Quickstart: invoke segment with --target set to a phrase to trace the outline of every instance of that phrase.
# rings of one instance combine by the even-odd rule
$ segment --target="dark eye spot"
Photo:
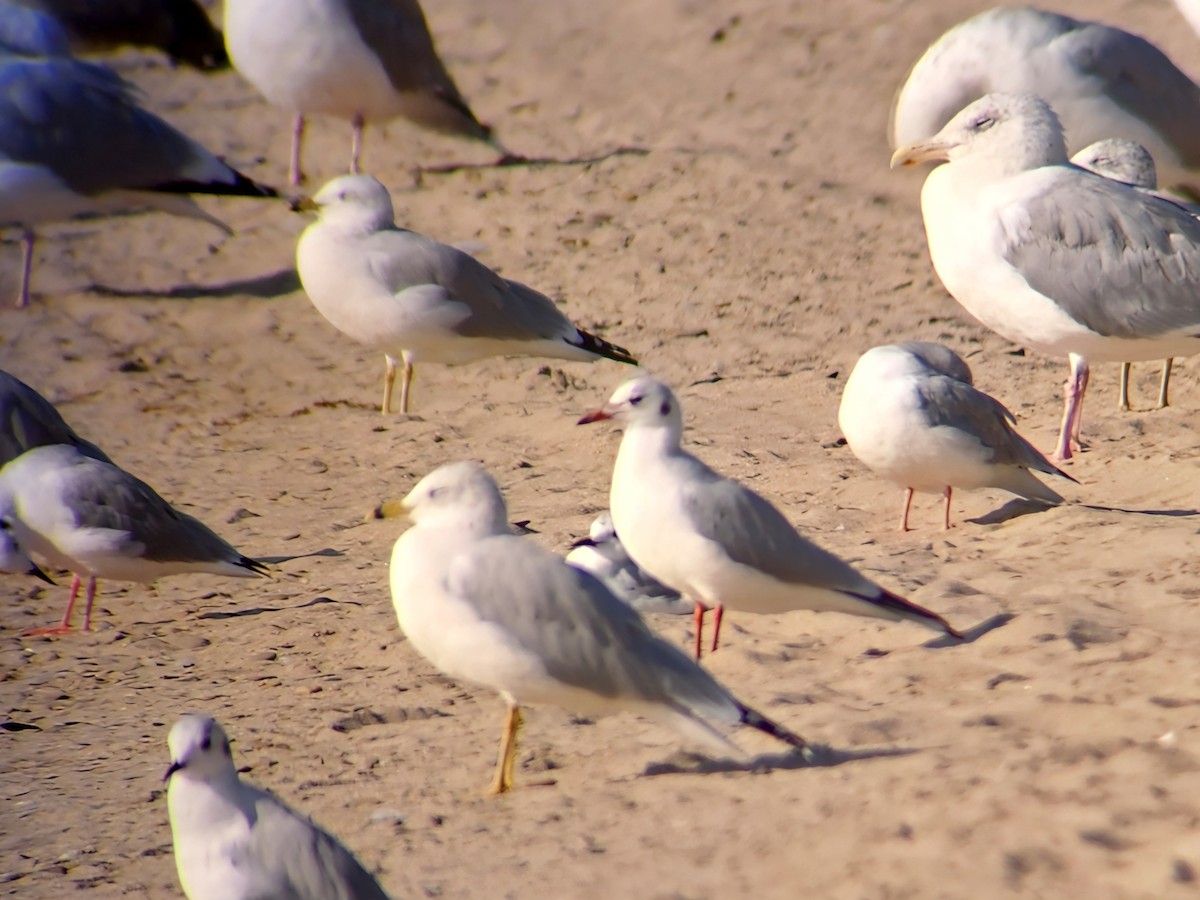
[[[629,402],[631,406],[637,406],[642,402],[643,398],[641,395],[633,395],[629,398]]]
[[[976,131],[984,131],[991,127],[995,124],[996,120],[992,114],[981,114],[971,121],[969,129]]]
[[[201,750],[208,751],[211,747],[211,738],[206,736],[203,740],[200,745]]]
[[[660,413],[662,416],[666,416],[670,414],[671,410],[671,406],[669,401],[664,401],[660,409]]]
[[[11,531],[12,527],[10,522],[6,520],[0,520],[0,530],[7,531]]]

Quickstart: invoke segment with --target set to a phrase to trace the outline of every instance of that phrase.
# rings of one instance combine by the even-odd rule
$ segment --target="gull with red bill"
[[[644,375],[622,384],[603,407],[582,417],[579,424],[617,418],[626,427],[613,472],[610,506],[616,529],[632,559],[650,575],[694,601],[696,622],[695,655],[701,657],[703,615],[710,608],[716,612],[711,650],[717,650],[723,609],[769,614],[798,610],[833,611],[894,621],[910,620],[958,638],[963,636],[942,617],[872,582],[845,562],[802,537],[775,506],[745,486],[718,473],[680,447],[683,425],[680,403],[668,386]]]

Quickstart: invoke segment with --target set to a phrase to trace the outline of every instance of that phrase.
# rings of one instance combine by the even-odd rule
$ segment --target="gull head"
[[[682,415],[680,403],[667,385],[649,376],[638,376],[622,384],[602,407],[583,416],[576,424],[585,424],[608,419],[618,419],[630,427],[664,427],[682,435]]]
[[[1055,113],[1045,101],[1035,96],[991,93],[973,102],[957,114],[933,137],[899,148],[891,158],[891,168],[930,162],[968,163],[984,167],[998,175],[1005,176],[1040,167],[1065,163],[1067,158],[1063,129]]]
[[[597,516],[591,524],[588,537],[579,540],[572,544],[572,548],[585,547],[600,548],[608,542],[616,538],[616,532],[610,512],[606,511]]]
[[[305,205],[316,206],[322,224],[335,226],[348,232],[359,233],[372,233],[394,224],[394,212],[391,197],[385,186],[371,175],[342,175],[326,183]]]
[[[1111,138],[1095,142],[1081,150],[1070,159],[1072,163],[1093,173],[1135,187],[1151,190],[1157,189],[1157,174],[1154,159],[1148,150],[1139,143],[1119,138]]]
[[[211,717],[195,714],[185,714],[178,720],[169,733],[168,740],[171,762],[163,781],[168,781],[178,773],[183,772],[187,778],[204,781],[216,781],[237,778],[229,739],[220,725]]]
[[[477,535],[508,534],[507,513],[505,501],[496,482],[482,465],[473,461],[462,461],[441,466],[422,478],[400,502],[400,506],[416,524],[451,525]]]
[[[873,348],[862,355],[854,369],[869,369],[880,377],[895,377],[936,373],[973,386],[973,375],[965,360],[948,347],[934,342],[908,341]]]

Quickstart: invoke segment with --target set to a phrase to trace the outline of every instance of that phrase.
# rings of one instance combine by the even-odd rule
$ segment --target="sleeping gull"
[[[189,194],[232,195],[263,198],[278,196],[274,190],[251,181],[158,117],[137,105],[135,89],[106,67],[63,56],[23,56],[10,47],[0,46],[0,227],[15,226],[23,230],[24,255],[18,307],[28,304],[36,225],[79,216],[153,210],[204,220],[230,234],[228,226],[196,205]]]
[[[175,509],[146,484],[113,464],[86,456],[77,448],[66,444],[33,448],[0,469],[0,519],[10,528],[20,547],[76,575],[65,615],[60,625],[32,630],[26,634],[67,634],[81,579],[85,574],[88,580],[83,631],[89,631],[97,578],[151,583],[160,577],[186,573],[208,573],[245,578],[266,573],[265,565],[244,556],[197,519]]]
[[[319,209],[319,219],[304,231],[297,246],[297,267],[301,283],[318,311],[335,327],[358,342],[385,352],[386,370],[382,411],[389,413],[397,363],[402,360],[401,412],[407,413],[414,363],[424,361],[455,365],[493,356],[531,356],[583,361],[605,358],[636,365],[629,352],[576,327],[549,298],[518,282],[504,278],[463,251],[395,225],[391,198],[384,186],[371,176],[350,174],[330,181],[309,201]]]
[[[73,49],[78,52],[113,51],[125,45],[156,48],[167,54],[173,62],[182,63],[204,71],[227,67],[229,62],[221,34],[212,24],[198,0],[12,0],[17,3],[40,11],[57,19],[66,31]]]
[[[165,777],[174,856],[180,882],[189,900],[285,900],[388,900],[387,894],[353,854],[328,833],[270,793],[241,780],[233,760],[229,739],[220,725],[208,716],[185,714],[173,725],[168,738],[171,761]]]
[[[402,501],[415,525],[398,539],[390,560],[391,593],[400,627],[416,650],[451,678],[486,686],[500,693],[508,707],[491,793],[503,793],[512,787],[517,732],[522,723],[521,705],[552,704],[589,716],[630,710],[673,726],[689,738],[720,752],[737,750],[717,727],[750,726],[803,751],[807,742],[739,702],[707,672],[649,630],[636,611],[616,598],[599,580],[527,540],[507,535],[506,505],[494,480],[479,464],[466,462],[445,465],[423,478]]]
[[[80,437],[65,421],[52,404],[26,384],[7,372],[0,370],[0,467],[35,447],[58,444],[68,444],[77,448],[85,455],[104,462],[112,462],[101,449]]]
[[[892,167],[945,160],[927,176],[922,192],[921,204],[933,266],[947,291],[977,319],[1007,339],[1047,355],[1068,355],[1071,367],[1056,458],[1067,460],[1080,445],[1080,420],[1090,361],[1125,362],[1187,355],[1200,351],[1200,221],[1176,204],[1069,164],[1061,126],[1052,109],[1038,97],[991,94],[969,105],[935,136],[895,151]]]
[[[1095,142],[1072,156],[1071,162],[1094,173],[1158,195],[1183,207],[1195,216],[1197,209],[1176,197],[1157,193],[1158,184],[1156,167],[1152,156],[1145,148],[1135,142],[1116,137]],[[1119,397],[1119,409],[1126,411],[1130,409],[1129,392],[1130,362],[1122,362],[1120,370]],[[1158,404],[1159,409],[1168,406],[1168,392],[1173,360],[1167,357],[1163,362]]]
[[[299,153],[307,114],[329,114],[353,122],[353,136],[350,173],[358,173],[365,123],[403,117],[430,129],[487,142],[502,150],[492,137],[491,129],[477,120],[440,59],[418,0],[225,0],[226,45],[235,68],[271,103],[295,114],[289,170],[290,184],[297,185],[303,178]]]
[[[898,92],[892,111],[889,135],[893,149],[934,135],[960,110],[987,93],[1039,94],[1057,111],[1074,151],[1102,138],[1123,137],[1145,145],[1172,179],[1183,177],[1186,171],[1200,168],[1200,88],[1151,42],[1117,28],[1026,7],[999,8],[984,12],[950,29],[923,54]]]
[[[838,414],[839,425],[852,452],[873,472],[906,488],[900,529],[907,532],[909,511],[914,490],[945,495],[944,528],[950,529],[951,489],[999,488],[1033,501],[1057,506],[1064,499],[1031,473],[1035,471],[1075,480],[1049,462],[1038,450],[1014,430],[1014,415],[993,397],[976,389],[967,363],[949,348],[935,343],[909,342],[875,347],[861,356],[846,382]]]
[[[614,595],[642,613],[661,613],[679,615],[691,613],[694,607],[677,592],[667,587],[645,573],[629,556],[616,533],[610,512],[604,511],[594,520],[589,529],[589,536],[575,542],[565,559],[567,563],[588,571],[602,581]]]
[[[724,477],[681,448],[683,421],[679,401],[665,384],[644,375],[622,384],[603,407],[581,418],[579,424],[617,418],[626,425],[613,473],[610,506],[616,529],[633,560],[654,577],[693,601],[696,624],[695,655],[699,660],[704,612],[715,609],[712,651],[717,649],[724,608],[770,614],[795,610],[834,611],[895,621],[910,620],[961,638],[943,618],[873,583],[846,563],[802,537],[772,504],[740,483]]]

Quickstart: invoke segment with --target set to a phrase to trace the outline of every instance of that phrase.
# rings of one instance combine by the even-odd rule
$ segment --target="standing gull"
[[[590,525],[589,536],[575,542],[565,559],[567,563],[588,571],[599,579],[620,599],[642,613],[689,614],[694,606],[679,594],[645,573],[629,556],[616,533],[610,512],[604,511]]]
[[[889,136],[894,149],[928,137],[943,127],[959,110],[988,93],[1036,94],[1044,98],[1058,113],[1074,150],[1106,137],[1123,137],[1146,146],[1173,180],[1200,168],[1200,88],[1151,42],[1120,29],[1028,7],[1001,7],[984,12],[952,28],[925,51],[896,95],[891,117]]]
[[[218,723],[206,716],[186,714],[171,729],[168,739],[171,762],[164,778],[176,866],[181,885],[190,900],[389,900],[379,883],[338,840],[273,795],[240,779],[226,734]]]
[[[520,283],[502,277],[465,252],[395,225],[391,198],[383,184],[367,175],[340,176],[323,187],[310,201],[320,210],[319,220],[304,230],[297,247],[297,266],[302,286],[320,313],[336,328],[360,343],[385,352],[386,370],[382,411],[389,413],[397,363],[402,360],[401,412],[407,413],[414,363],[424,361],[455,365],[494,356],[531,356],[583,361],[605,358],[636,365],[636,360],[625,350],[574,326],[549,298]]]
[[[35,447],[59,444],[72,445],[85,455],[104,462],[112,462],[101,449],[82,438],[69,426],[51,403],[26,384],[7,372],[0,370],[0,467]]]
[[[421,7],[416,0],[225,0],[226,45],[235,68],[271,103],[295,114],[289,170],[290,184],[299,184],[303,178],[300,154],[306,115],[320,113],[352,121],[353,136],[350,172],[358,173],[365,123],[401,116],[430,129],[490,143],[502,151],[487,125],[479,123],[438,56]]]
[[[1158,184],[1156,167],[1152,156],[1145,148],[1135,142],[1117,138],[1109,138],[1090,144],[1071,158],[1072,163],[1097,174],[1152,193],[1157,193]],[[1120,370],[1119,399],[1119,409],[1126,411],[1130,409],[1129,392],[1130,362],[1122,362]],[[1163,361],[1158,404],[1159,409],[1168,406],[1168,392],[1173,360],[1168,358]],[[1167,195],[1157,195],[1181,205],[1195,216],[1197,209],[1177,198]]]
[[[232,235],[232,229],[193,203],[190,194],[276,197],[276,191],[248,179],[163,120],[137,105],[135,89],[106,67],[61,56],[22,55],[12,47],[0,46],[0,227],[15,226],[23,230],[24,255],[18,307],[28,304],[36,225],[86,215],[100,215],[152,210],[204,220]]]
[[[910,620],[958,637],[962,636],[941,617],[875,584],[843,561],[800,536],[783,515],[764,498],[739,483],[722,476],[680,447],[684,421],[679,401],[665,384],[643,375],[620,386],[603,407],[581,418],[579,424],[617,418],[626,426],[613,473],[610,506],[617,532],[632,558],[648,573],[693,601],[696,622],[695,655],[700,658],[704,612],[716,609],[712,650],[716,651],[724,608],[759,613],[780,613],[795,610],[834,611],[895,621]]]
[[[479,464],[464,462],[443,466],[423,478],[402,502],[415,524],[397,540],[390,562],[391,593],[399,625],[415,649],[449,677],[493,688],[506,700],[507,714],[490,794],[503,793],[512,787],[517,733],[522,723],[521,705],[549,703],[591,716],[629,710],[671,725],[691,739],[721,752],[736,749],[717,727],[750,726],[801,750],[807,742],[739,702],[703,669],[647,628],[638,613],[615,597],[599,580],[529,541],[508,535],[505,502],[492,477]]]
[[[977,319],[1006,338],[1047,355],[1068,356],[1071,367],[1056,458],[1067,459],[1080,447],[1080,422],[1090,360],[1117,362],[1155,359],[1200,353],[1200,221],[1173,203],[1069,164],[1061,125],[1051,108],[1038,97],[991,94],[969,105],[935,136],[895,151],[892,167],[943,160],[927,177],[920,198],[933,266],[947,291]]]
[[[26,634],[68,634],[71,615],[83,575],[88,579],[83,631],[89,631],[97,578],[150,583],[163,576],[187,573],[207,573],[249,578],[266,572],[264,565],[244,556],[197,519],[175,509],[146,484],[113,464],[88,457],[75,446],[58,445],[33,448],[0,469],[0,520],[10,529],[21,548],[77,575],[61,625],[32,630]]]
[[[852,452],[875,473],[906,488],[900,529],[907,532],[909,511],[914,490],[945,495],[944,527],[949,530],[952,489],[1000,488],[1029,500],[1057,506],[1064,499],[1031,473],[1035,471],[1075,480],[1052,464],[1014,429],[1015,417],[1001,403],[974,387],[970,369],[962,358],[942,345],[924,342],[908,342],[873,348],[860,357],[847,381],[838,413],[838,422]]]

